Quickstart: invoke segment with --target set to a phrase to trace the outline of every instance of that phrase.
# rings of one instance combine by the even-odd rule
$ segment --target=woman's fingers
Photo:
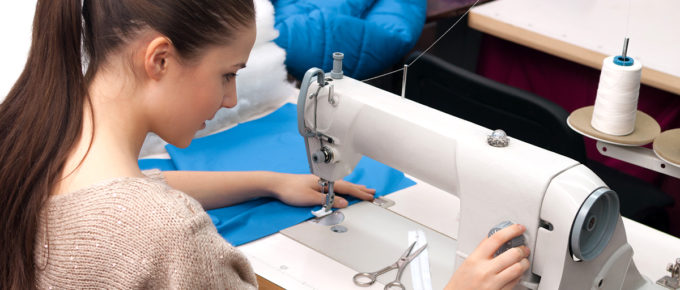
[[[344,208],[348,206],[348,201],[345,199],[341,197],[337,196],[335,196],[333,204],[334,209],[335,208]]]
[[[523,225],[518,224],[514,224],[495,233],[490,237],[483,240],[480,244],[477,249],[473,254],[479,255],[485,258],[491,258],[496,251],[504,244],[513,238],[518,236],[522,234],[526,229]]]
[[[375,189],[368,189],[366,186],[354,184],[343,180],[340,180],[334,183],[334,191],[335,195],[333,205],[334,208],[343,208],[348,206],[348,201],[344,198],[338,195],[339,194],[349,195],[364,200],[372,200],[375,193]],[[295,194],[296,196],[288,203],[292,205],[302,206],[315,205],[322,205],[325,203],[326,195],[328,191],[327,187],[322,190],[321,185],[319,185],[318,180],[314,175],[307,175],[306,177],[309,183],[309,189]]]
[[[311,206],[324,205],[326,197],[326,195],[312,189],[308,189],[301,192],[299,192],[290,197],[283,200],[282,201],[287,204],[295,206]],[[348,202],[345,198],[335,195],[333,202],[333,208],[343,208],[348,206]]]
[[[492,260],[496,273],[500,272],[514,264],[529,256],[530,252],[529,248],[525,246],[520,246],[518,247],[511,248],[506,251]]]
[[[524,272],[529,268],[530,264],[528,260],[525,258],[507,268],[496,275],[496,283],[499,287],[504,287],[509,284],[521,277]]]
[[[512,290],[516,284],[517,285],[520,281],[521,277],[519,278],[518,278],[505,285],[505,286],[500,289],[502,290]]]
[[[372,198],[376,191],[377,190],[368,188],[364,185],[357,184],[353,183],[343,180],[339,180],[334,182],[334,192],[350,195],[365,200],[369,198]],[[306,178],[308,178],[310,184],[314,189],[318,191],[322,191],[322,189],[318,182],[319,178],[313,175],[308,174]],[[328,190],[328,187],[323,189],[324,192]]]
[[[531,266],[527,258],[531,252],[526,246],[522,246],[509,249],[497,257],[493,257],[494,253],[498,250],[500,246],[506,243],[511,239],[520,235],[527,229],[523,226],[518,224],[514,224],[503,229],[497,232],[490,237],[484,239],[474,251],[466,258],[461,267],[457,269],[446,288],[449,289],[499,289],[510,290],[519,283],[522,275]]]
[[[343,180],[340,180],[335,183],[335,192],[352,196],[358,198],[362,200],[372,200],[374,197],[375,189],[370,189],[363,185],[359,185],[348,182]]]

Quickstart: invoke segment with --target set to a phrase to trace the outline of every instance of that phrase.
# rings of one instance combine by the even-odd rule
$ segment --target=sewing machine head
[[[597,176],[584,166],[573,160],[515,139],[510,139],[506,147],[498,146],[504,142],[488,140],[491,130],[408,100],[337,73],[326,75],[319,69],[313,68],[306,73],[302,82],[298,102],[298,127],[305,141],[311,172],[329,183],[350,174],[363,154],[460,197],[461,206],[456,265],[460,264],[496,224],[504,220],[509,220],[526,226],[525,243],[531,250],[531,270],[525,274],[520,287],[535,289],[608,289],[635,288],[649,283],[639,274],[632,261],[632,248],[627,244],[622,221],[619,215],[618,198]]]

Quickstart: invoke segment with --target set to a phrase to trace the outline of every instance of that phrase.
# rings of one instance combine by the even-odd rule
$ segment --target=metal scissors
[[[355,285],[363,287],[367,287],[375,283],[377,276],[379,276],[394,269],[398,269],[397,274],[395,280],[387,284],[384,289],[389,289],[393,287],[405,289],[404,285],[400,281],[403,272],[407,265],[427,247],[427,244],[424,245],[417,250],[411,254],[412,250],[416,244],[415,241],[402,255],[395,263],[375,272],[368,273],[364,272],[357,273],[353,278]]]

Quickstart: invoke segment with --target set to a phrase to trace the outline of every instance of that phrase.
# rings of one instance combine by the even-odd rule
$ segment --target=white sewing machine
[[[304,76],[298,101],[299,132],[304,135],[311,171],[329,185],[328,203],[332,202],[333,181],[341,179],[352,172],[362,154],[409,174],[456,196],[461,200],[455,268],[459,265],[496,224],[505,220],[526,225],[525,243],[531,250],[531,268],[524,276],[518,288],[545,289],[664,289],[641,275],[632,259],[633,249],[627,242],[626,233],[620,216],[617,196],[590,170],[573,160],[512,138],[504,139],[502,134],[492,134],[490,130],[411,101],[334,72],[327,76],[319,69],[310,69]],[[321,216],[328,213],[326,207],[314,214]]]

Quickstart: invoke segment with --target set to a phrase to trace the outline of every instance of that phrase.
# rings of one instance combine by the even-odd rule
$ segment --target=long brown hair
[[[145,29],[153,29],[169,38],[180,55],[186,60],[200,55],[201,49],[213,44],[224,44],[230,42],[234,29],[254,23],[254,9],[252,0],[146,0],[85,1],[81,8],[81,0],[38,0],[33,23],[32,44],[24,70],[0,107],[0,289],[26,289],[35,287],[34,244],[41,210],[62,175],[65,163],[80,136],[83,114],[88,97],[86,88],[110,53],[119,49]],[[84,75],[82,58],[86,60],[87,69]]]

